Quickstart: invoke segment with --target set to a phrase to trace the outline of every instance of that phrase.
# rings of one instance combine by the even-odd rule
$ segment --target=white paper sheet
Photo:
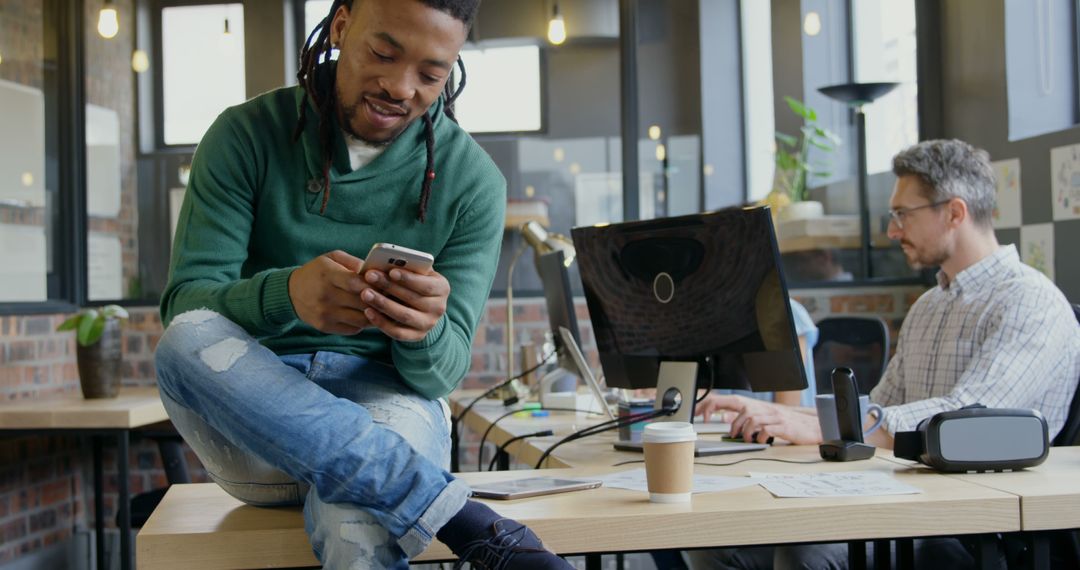
[[[923,493],[920,489],[900,482],[887,474],[876,471],[850,471],[846,472],[792,474],[751,472],[750,477],[758,482],[776,497],[785,498],[868,496],[912,494]]]
[[[746,477],[736,477],[708,475],[694,474],[692,493],[719,492],[754,485],[759,482]],[[609,474],[598,478],[603,481],[603,486],[637,491],[648,492],[645,468],[641,468]]]
[[[995,172],[996,182],[996,196],[995,207],[992,214],[993,228],[1015,228],[1020,226],[1022,222],[1021,207],[1021,188],[1020,183],[1021,166],[1019,158],[992,162],[992,166]]]
[[[1025,225],[1020,228],[1020,254],[1023,262],[1041,272],[1053,281],[1055,277],[1054,266],[1055,262],[1054,243],[1054,223],[1049,223],[1041,224]]]
[[[1050,153],[1051,163],[1051,184],[1054,220],[1066,220],[1080,218],[1080,145],[1070,145],[1051,149]]]

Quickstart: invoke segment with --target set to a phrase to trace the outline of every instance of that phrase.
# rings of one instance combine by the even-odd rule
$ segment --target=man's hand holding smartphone
[[[337,250],[317,257],[294,271],[290,276],[288,284],[289,296],[299,319],[322,332],[330,334],[354,335],[372,324],[364,313],[368,306],[361,300],[361,293],[370,287],[358,273],[364,261],[343,251]]]
[[[389,244],[376,244],[369,253],[360,271],[360,275],[368,287],[361,292],[360,299],[366,307],[362,312],[366,320],[392,338],[403,341],[417,341],[423,339],[445,313],[450,290],[449,282],[431,267],[432,255]]]

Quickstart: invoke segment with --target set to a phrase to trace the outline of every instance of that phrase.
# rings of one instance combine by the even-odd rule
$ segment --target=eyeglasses
[[[885,216],[887,223],[895,223],[899,229],[904,230],[903,222],[906,216],[907,216],[912,212],[922,209],[936,207],[948,203],[950,199],[940,201],[920,206],[906,208],[890,209],[886,217]]]

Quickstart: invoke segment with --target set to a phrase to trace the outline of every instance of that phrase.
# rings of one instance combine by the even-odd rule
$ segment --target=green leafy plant
[[[122,307],[117,305],[108,305],[98,308],[86,308],[65,320],[56,330],[60,331],[75,330],[78,344],[85,347],[98,342],[104,330],[106,321],[110,319],[119,319],[126,320],[129,316],[128,312]]]
[[[777,171],[774,191],[786,193],[793,202],[806,200],[808,193],[808,178],[813,177],[823,178],[831,175],[826,164],[809,162],[808,158],[811,146],[826,152],[833,152],[841,143],[840,138],[829,130],[818,125],[816,111],[791,97],[784,97],[791,111],[804,120],[799,137],[779,132],[775,133],[778,145],[775,158]]]

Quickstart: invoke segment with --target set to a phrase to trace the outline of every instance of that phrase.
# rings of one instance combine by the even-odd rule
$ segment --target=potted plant
[[[837,135],[817,124],[817,116],[816,111],[790,96],[784,98],[792,112],[802,118],[804,123],[798,137],[779,132],[776,133],[777,146],[775,158],[776,166],[773,194],[770,204],[777,207],[779,219],[800,219],[824,215],[824,208],[820,202],[808,201],[808,182],[811,177],[823,178],[831,175],[826,164],[809,162],[810,149],[814,147],[826,152],[833,152],[841,143]]]
[[[67,319],[58,327],[58,331],[75,330],[77,343],[77,363],[79,371],[81,389],[86,399],[117,397],[120,383],[122,352],[120,322],[127,319],[129,315],[125,309],[117,305],[107,305],[99,308],[86,308]]]

